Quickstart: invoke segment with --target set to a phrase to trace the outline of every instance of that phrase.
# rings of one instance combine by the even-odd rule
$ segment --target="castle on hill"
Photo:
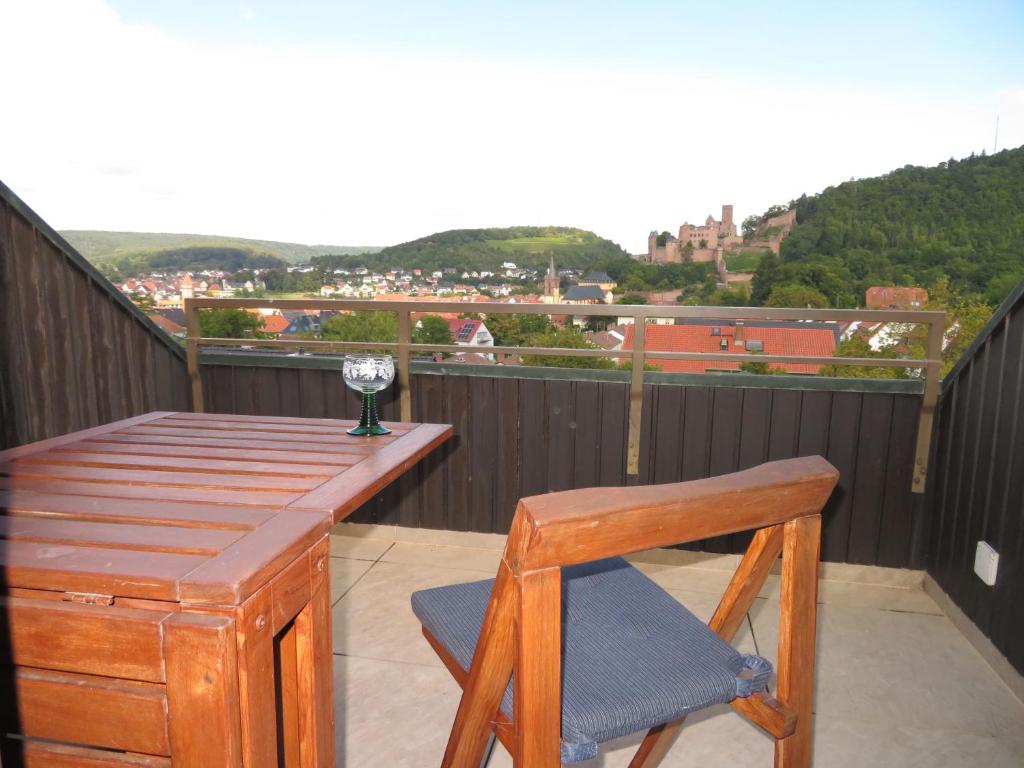
[[[721,220],[716,221],[710,214],[703,225],[695,225],[684,222],[679,228],[677,237],[667,233],[651,232],[648,239],[648,253],[635,258],[653,264],[676,263],[687,261],[699,263],[714,263],[717,271],[725,278],[724,256],[728,253],[746,249],[754,250],[767,249],[778,255],[782,241],[789,233],[796,221],[796,210],[792,209],[764,221],[749,243],[738,232],[733,216],[733,206],[725,203],[722,207]]]
[[[708,262],[716,262],[725,248],[739,247],[743,243],[742,237],[738,235],[736,225],[733,219],[733,205],[722,205],[721,221],[716,221],[710,214],[703,225],[695,225],[684,222],[679,228],[677,237],[660,235],[655,230],[649,234],[647,261],[651,263],[678,263],[686,260],[699,263]]]

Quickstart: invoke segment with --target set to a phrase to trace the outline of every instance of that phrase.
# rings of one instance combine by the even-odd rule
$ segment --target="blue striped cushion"
[[[729,701],[765,685],[771,668],[763,659],[738,653],[659,586],[619,557],[562,569],[563,620],[562,761],[568,763],[591,759],[597,755],[597,743],[646,729],[704,707]],[[412,595],[412,608],[418,618],[465,670],[470,666],[494,579],[425,590]],[[505,715],[512,717],[512,685],[511,681],[501,703]]]

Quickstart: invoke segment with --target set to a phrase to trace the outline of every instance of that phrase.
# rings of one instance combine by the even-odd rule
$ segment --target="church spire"
[[[553,253],[550,257],[550,261],[547,276],[552,277],[557,276],[557,273],[555,267],[553,256]]]

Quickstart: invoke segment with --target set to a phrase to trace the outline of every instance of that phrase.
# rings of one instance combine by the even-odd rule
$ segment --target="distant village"
[[[553,257],[544,272],[508,261],[493,271],[398,269],[376,272],[364,267],[334,269],[318,290],[320,298],[374,301],[460,302],[468,304],[464,312],[412,312],[414,324],[427,315],[439,316],[448,322],[452,343],[467,348],[464,353],[446,356],[446,362],[498,365],[519,365],[519,356],[488,352],[496,344],[485,317],[473,311],[471,304],[483,302],[590,305],[615,303],[617,284],[607,273],[557,268]],[[880,349],[907,331],[898,324],[678,319],[654,318],[646,331],[645,348],[649,351],[750,354],[793,356],[833,357],[840,342],[859,336],[873,349]],[[183,339],[186,334],[183,300],[195,297],[227,298],[269,295],[263,276],[271,270],[246,270],[246,280],[238,280],[230,273],[212,269],[192,272],[152,273],[124,280],[118,288],[148,312],[153,322],[172,336]],[[732,206],[724,206],[721,222],[711,217],[700,227],[683,223],[677,237],[651,234],[648,253],[633,257],[645,263],[668,263],[689,259],[713,263],[723,286],[749,281],[751,275],[729,275],[723,255],[742,244],[732,220]],[[263,335],[285,339],[316,339],[323,324],[338,311],[264,309],[248,310],[261,316]],[[584,309],[571,320],[596,347],[627,352],[633,350],[633,318],[624,312],[596,329]],[[864,305],[870,309],[918,309],[929,299],[923,288],[877,287],[868,290]],[[738,371],[740,362],[681,360],[656,362],[656,367],[666,372]],[[758,246],[777,253],[794,220],[788,212],[771,220],[760,232]],[[822,365],[787,363],[770,366],[777,372],[814,375],[820,373]],[[674,294],[645,296],[649,304],[677,305]],[[288,266],[288,273],[317,273],[313,265]],[[549,316],[555,326],[564,324],[564,314]]]

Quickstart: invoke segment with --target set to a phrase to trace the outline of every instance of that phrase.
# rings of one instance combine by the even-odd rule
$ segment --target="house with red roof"
[[[449,320],[449,328],[455,344],[462,346],[494,346],[494,340],[483,321],[478,319],[470,319],[458,318]]]
[[[832,323],[775,322],[765,321],[710,321],[700,320],[674,325],[646,324],[645,329],[645,350],[650,351],[733,354],[750,355],[750,362],[756,362],[759,354],[771,355],[833,357],[839,338],[839,327]],[[683,372],[736,371],[740,369],[740,362],[688,360],[648,360],[648,364],[667,372]],[[771,364],[772,368],[794,374],[819,374],[821,366],[816,364],[794,363]],[[621,349],[625,352],[634,348],[635,326],[628,325]]]

